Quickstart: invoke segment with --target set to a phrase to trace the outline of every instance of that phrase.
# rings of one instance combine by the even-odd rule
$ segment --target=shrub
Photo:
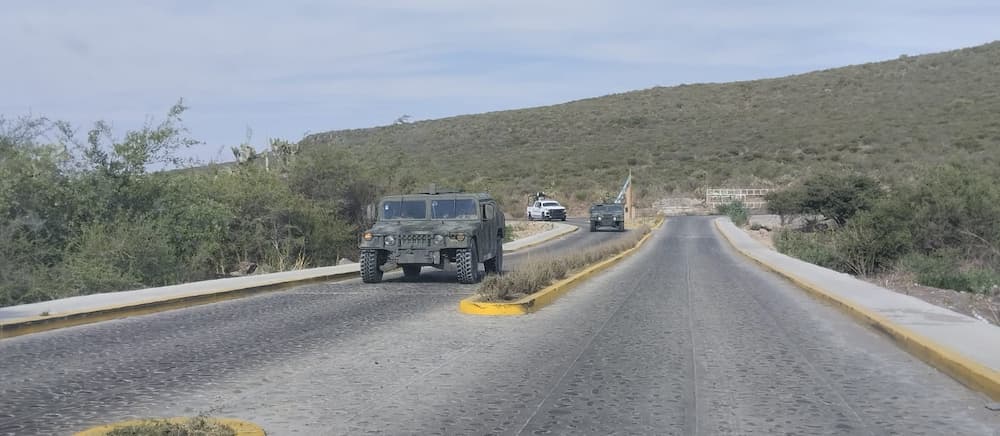
[[[835,251],[831,242],[833,233],[824,232],[805,233],[790,229],[780,229],[774,237],[775,248],[781,253],[821,266],[838,270],[842,269],[840,258]]]
[[[903,268],[915,274],[918,283],[922,285],[965,292],[989,294],[996,286],[1000,286],[1000,273],[986,269],[963,267],[963,261],[956,250],[943,250],[931,254],[913,253],[902,259],[901,264]]]
[[[856,216],[842,228],[832,233],[835,253],[839,260],[839,266],[846,272],[861,276],[868,276],[891,267],[897,259],[909,251],[910,245],[910,238],[908,232],[903,229],[903,224],[887,215],[862,212]]]
[[[741,201],[735,201],[730,203],[717,206],[717,212],[730,217],[734,224],[738,226],[743,226],[748,222],[749,216],[748,211]]]

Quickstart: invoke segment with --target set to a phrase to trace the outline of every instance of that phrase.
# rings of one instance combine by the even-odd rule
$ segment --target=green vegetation
[[[332,148],[369,159],[406,155],[396,169],[422,185],[430,182],[492,192],[510,212],[522,208],[528,193],[543,191],[571,206],[571,213],[585,213],[587,203],[599,201],[604,192],[616,189],[631,167],[635,176],[637,201],[645,205],[668,194],[701,196],[704,188],[715,186],[783,187],[804,176],[823,171],[876,175],[887,185],[909,182],[944,163],[957,162],[1000,178],[1000,41],[973,48],[846,67],[775,79],[655,88],[543,107],[413,122],[369,129],[343,130],[310,135],[301,143],[305,147]]]
[[[967,167],[946,166],[932,171],[919,180],[895,185],[885,190],[878,189],[874,180],[859,176],[818,175],[773,196],[782,199],[771,207],[787,213],[815,214],[829,209],[845,217],[843,222],[834,221],[832,229],[815,231],[810,225],[804,231],[784,230],[776,234],[775,243],[777,250],[810,262],[853,274],[867,276],[898,268],[913,272],[921,284],[969,292],[990,293],[1000,284],[1000,218],[1000,187],[987,174]],[[816,188],[828,183],[827,189]]]
[[[724,215],[729,216],[733,223],[740,227],[748,223],[749,214],[747,209],[741,201],[735,201],[730,203],[717,206],[717,213]]]
[[[1000,42],[962,50],[828,70],[778,79],[656,88],[550,106],[310,135],[298,143],[274,139],[267,154],[259,154],[246,144],[233,148],[237,164],[197,167],[178,158],[180,150],[193,144],[180,123],[185,107],[176,104],[163,120],[117,138],[106,123],[98,122],[82,140],[65,124],[38,118],[0,119],[0,305],[221,277],[254,265],[261,272],[335,263],[339,258],[356,258],[357,231],[370,224],[366,209],[380,194],[406,192],[429,183],[494,194],[508,213],[520,215],[528,194],[544,190],[580,214],[615,189],[630,168],[633,172],[639,208],[667,195],[700,196],[708,186],[792,187],[771,200],[777,214],[820,214],[834,219],[833,230],[799,234],[784,232],[777,238],[778,248],[844,271],[867,275],[900,265],[926,272],[951,266],[969,278],[924,277],[974,290],[990,284],[998,265],[1000,195],[993,181],[1000,177]]]
[[[185,137],[180,117],[185,108],[179,103],[170,110],[165,120],[116,138],[105,123],[98,122],[82,142],[65,125],[38,118],[0,121],[0,260],[0,306],[78,295],[162,285],[226,276],[243,265],[254,264],[263,272],[334,263],[341,257],[356,258],[355,233],[365,222],[362,204],[368,204],[377,189],[361,171],[338,153],[326,149],[299,153],[282,141],[272,142],[271,161],[266,168],[259,159],[245,158],[240,164],[171,171],[150,172],[149,167],[183,165],[176,151],[195,143]]]
[[[485,301],[503,301],[534,293],[578,270],[615,255],[635,246],[642,237],[651,231],[646,225],[630,231],[626,236],[581,250],[565,256],[531,262],[525,266],[501,275],[489,275],[482,282],[477,292]]]
[[[176,422],[165,420],[150,419],[139,424],[118,428],[108,432],[106,436],[236,436],[236,432],[233,428],[220,424],[208,418],[202,417],[197,417],[181,422]]]

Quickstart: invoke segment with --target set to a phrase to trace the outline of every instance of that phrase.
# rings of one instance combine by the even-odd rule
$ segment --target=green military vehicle
[[[401,266],[407,280],[418,277],[423,265],[443,269],[448,261],[455,264],[458,282],[468,284],[477,282],[482,278],[478,263],[483,262],[486,273],[498,273],[502,271],[505,218],[497,203],[490,195],[483,193],[464,193],[457,191],[439,191],[433,189],[418,194],[386,196],[378,204],[377,221],[371,229],[363,233],[359,246],[361,274],[365,283],[381,282],[384,272]]]
[[[620,231],[624,231],[625,227],[624,216],[624,205],[619,203],[599,203],[591,206],[590,211],[590,231],[595,232],[601,229],[610,227],[615,230]]]

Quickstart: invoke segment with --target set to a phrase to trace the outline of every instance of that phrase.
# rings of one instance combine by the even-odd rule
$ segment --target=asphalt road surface
[[[735,254],[715,232],[708,217],[673,218],[637,254],[577,288],[553,305],[524,317],[478,317],[457,313],[457,301],[475,288],[450,283],[449,272],[426,274],[422,281],[411,283],[394,278],[388,283],[365,286],[356,281],[314,285],[206,306],[0,340],[0,434],[62,434],[106,421],[136,417],[208,414],[249,419],[273,434],[592,434],[903,434],[993,435],[1000,426],[1000,414],[985,409],[986,399],[906,354],[886,339]],[[590,233],[583,230],[552,244],[507,257],[507,267],[619,236],[615,233]]]

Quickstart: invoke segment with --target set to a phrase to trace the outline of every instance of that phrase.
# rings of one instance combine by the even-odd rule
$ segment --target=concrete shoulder
[[[738,252],[768,269],[788,279],[815,296],[832,303],[854,317],[886,334],[907,351],[955,378],[967,386],[985,393],[995,400],[1000,400],[1000,328],[984,322],[872,284],[843,273],[820,267],[776,252],[756,241],[737,227],[727,217],[715,220],[716,228]]]

